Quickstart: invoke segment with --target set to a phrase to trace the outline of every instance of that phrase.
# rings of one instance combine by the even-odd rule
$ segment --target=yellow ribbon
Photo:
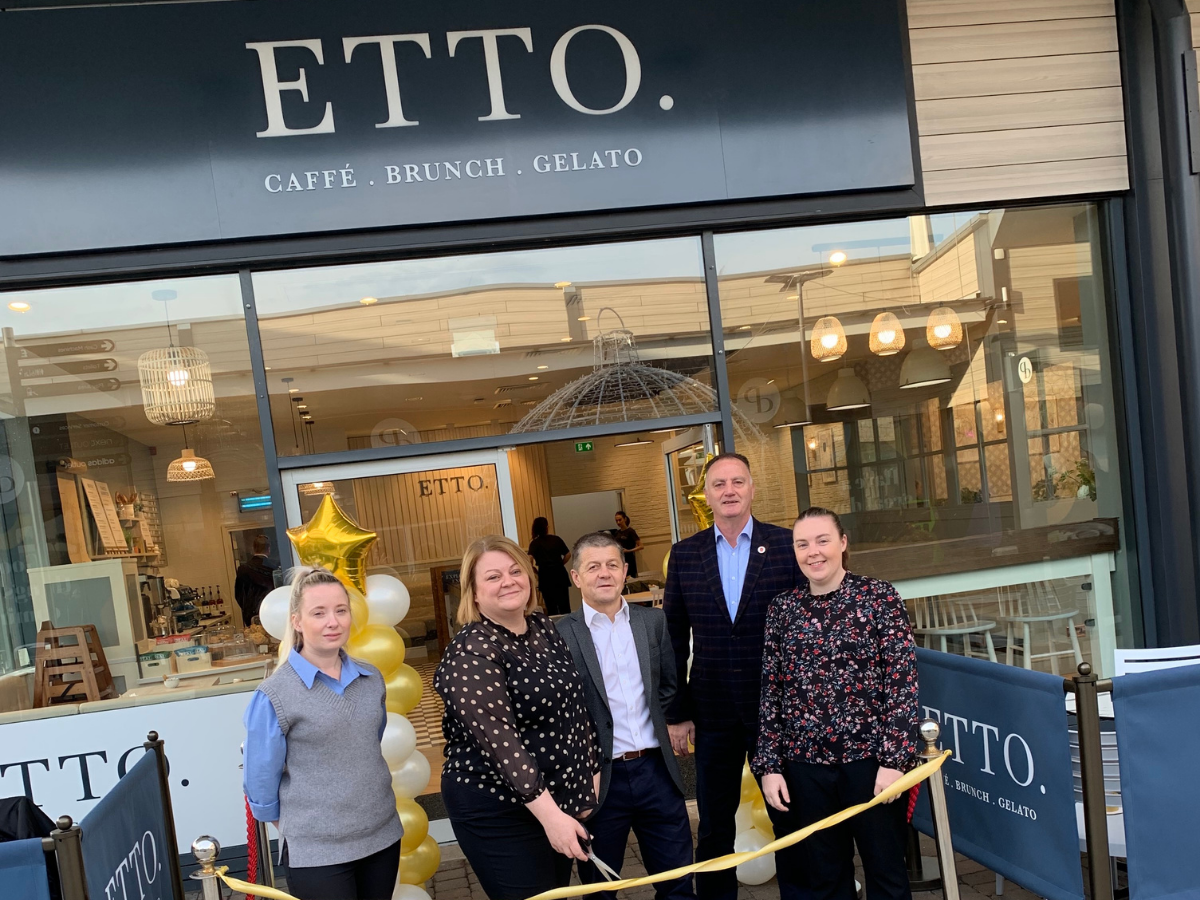
[[[946,750],[941,755],[926,762],[902,776],[870,801],[850,807],[767,844],[759,850],[731,854],[647,876],[583,885],[573,885],[540,893],[528,900],[559,900],[601,892],[622,890],[679,878],[689,874],[722,871],[796,844],[818,831],[832,827],[868,809],[900,796],[917,784],[936,774],[952,751]],[[232,890],[271,900],[298,900],[291,895],[278,889],[249,883],[226,875],[228,867],[223,866],[216,869],[217,876]]]

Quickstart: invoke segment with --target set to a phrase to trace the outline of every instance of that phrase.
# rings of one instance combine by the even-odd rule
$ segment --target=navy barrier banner
[[[176,852],[166,838],[165,812],[154,752],[146,752],[111,791],[105,795],[81,822],[83,858],[89,895],[93,900],[184,900],[173,893],[169,853]]]
[[[921,715],[941,722],[941,746],[954,752],[942,770],[954,849],[1048,900],[1082,900],[1084,894],[1076,820],[1067,721],[1062,677],[924,649],[917,649]],[[924,834],[933,834],[926,791],[922,793],[912,822]]]
[[[1200,885],[1200,856],[1197,852],[1197,836],[1200,832],[1200,787],[1194,771],[1200,736],[1200,666],[1192,665],[1159,671],[1131,674],[1112,679],[1130,892],[1131,900],[1195,897]]]
[[[24,900],[50,900],[46,861],[40,837],[23,840],[0,843],[0,881],[4,886],[4,896],[20,898]]]

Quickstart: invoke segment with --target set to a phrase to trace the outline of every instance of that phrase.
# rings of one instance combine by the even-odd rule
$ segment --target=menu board
[[[127,554],[129,550],[111,493],[106,483],[98,482],[86,476],[79,476],[79,480],[82,485],[94,518],[100,543],[107,554]]]

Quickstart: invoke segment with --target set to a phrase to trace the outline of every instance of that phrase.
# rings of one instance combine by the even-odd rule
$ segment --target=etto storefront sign
[[[322,0],[227,1],[37,10],[7,16],[0,38],[0,176],[0,256],[756,198],[912,187],[915,182],[907,69],[899,3],[864,0],[760,4],[754,11],[719,0],[646,5],[635,0],[565,4],[543,0],[395,5],[378,0],[343,4]]]

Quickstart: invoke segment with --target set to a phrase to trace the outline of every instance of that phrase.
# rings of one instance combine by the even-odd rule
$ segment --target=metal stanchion
[[[201,868],[197,871],[191,874],[190,878],[202,882],[203,900],[222,900],[215,864],[220,852],[219,842],[214,837],[203,835],[194,840],[191,846],[194,855]]]
[[[939,770],[925,782],[929,790],[930,811],[934,829],[934,837],[941,874],[944,900],[956,900],[960,897],[943,780]],[[920,756],[925,762],[938,758],[941,754],[936,744],[940,736],[940,725],[932,719],[926,719],[920,725],[919,733],[926,746]]]
[[[270,846],[269,832],[267,822],[256,822],[256,828],[259,851],[258,855],[260,883],[270,887],[276,887],[274,867]]]
[[[1100,682],[1092,672],[1092,666],[1085,661],[1079,664],[1077,677],[1065,683],[1066,690],[1073,690],[1076,696],[1076,713],[1079,742],[1085,834],[1088,856],[1089,880],[1092,900],[1113,900],[1114,895],[1109,848],[1098,702],[1099,689],[1111,690],[1111,682]]]
[[[909,824],[906,845],[906,863],[910,890],[914,892],[935,890],[941,888],[941,879],[939,866],[935,858],[923,856],[921,852],[919,832]]]
[[[74,824],[70,816],[61,816],[56,822],[57,828],[51,832],[50,837],[55,855],[63,900],[90,900],[84,870],[81,843],[81,828]]]

